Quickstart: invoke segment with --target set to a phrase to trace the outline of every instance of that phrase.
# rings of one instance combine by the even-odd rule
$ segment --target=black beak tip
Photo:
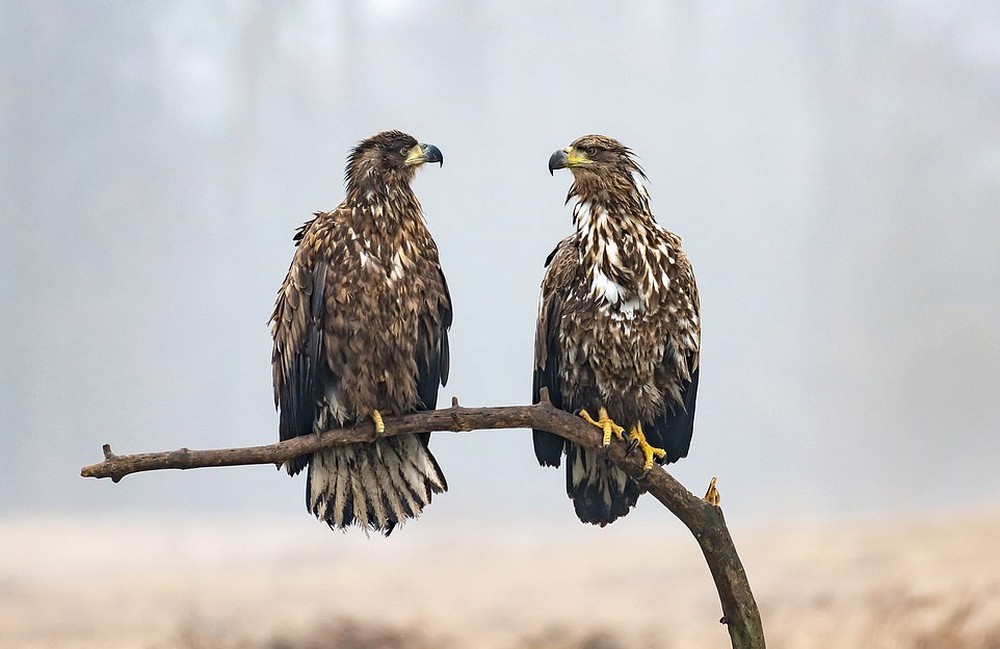
[[[550,156],[548,163],[548,168],[550,175],[554,175],[554,170],[565,168],[567,161],[567,153],[563,150],[558,150]]]
[[[422,146],[424,153],[427,162],[438,162],[439,166],[443,167],[443,155],[439,148],[432,144],[424,144]]]

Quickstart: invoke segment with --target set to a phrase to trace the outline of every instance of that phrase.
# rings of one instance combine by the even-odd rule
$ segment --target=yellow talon
[[[644,459],[643,471],[648,471],[652,469],[654,462],[654,458],[661,459],[666,456],[665,450],[654,447],[648,443],[642,429],[641,423],[637,423],[629,432],[629,439],[636,443],[643,455]]]
[[[716,487],[717,478],[713,477],[710,482],[708,489],[703,499],[712,506],[718,507],[722,498]]]
[[[385,431],[385,427],[381,413],[376,409],[372,411],[371,418],[375,424],[376,434],[383,434]]]
[[[589,423],[602,429],[604,434],[602,444],[605,448],[610,445],[612,434],[623,440],[624,428],[611,420],[605,408],[601,407],[598,412],[599,418],[595,421],[586,410],[581,410],[578,415]]]

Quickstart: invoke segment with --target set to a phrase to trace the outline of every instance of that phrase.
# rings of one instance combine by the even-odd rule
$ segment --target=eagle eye
[[[595,147],[591,146],[586,149],[585,152],[588,156],[592,157],[596,155],[598,153],[598,149]]]
[[[405,146],[403,146],[399,151],[399,152],[403,157],[407,156],[409,151],[409,147]]]

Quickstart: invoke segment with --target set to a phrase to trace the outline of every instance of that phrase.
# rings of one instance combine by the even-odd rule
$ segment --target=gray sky
[[[423,172],[415,183],[439,246],[455,304],[451,381],[442,394],[470,405],[522,404],[529,398],[533,327],[543,258],[572,225],[564,199],[570,176],[546,173],[548,155],[584,132],[618,137],[642,156],[659,223],[683,236],[701,286],[704,322],[702,385],[692,454],[670,471],[696,493],[718,474],[728,515],[739,520],[856,515],[961,507],[1000,500],[997,390],[1000,386],[1000,218],[1000,5],[973,2],[705,3],[370,2],[320,3],[139,2],[122,4],[0,1],[0,91],[3,236],[0,240],[0,429],[3,512],[301,511],[304,481],[261,467],[138,475],[118,485],[79,478],[79,467],[97,461],[104,441],[120,452],[267,443],[277,438],[270,383],[268,317],[292,253],[291,234],[312,212],[339,204],[345,154],[356,141],[384,128],[400,128],[443,149],[446,165]],[[435,435],[432,445],[452,488],[426,511],[438,521],[576,524],[560,472],[536,467],[527,431]],[[658,505],[647,498],[630,520],[659,516]]]

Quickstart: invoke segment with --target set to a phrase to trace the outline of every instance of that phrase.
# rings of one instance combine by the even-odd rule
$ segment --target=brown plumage
[[[551,156],[550,170],[569,167],[574,177],[566,202],[573,200],[574,233],[562,240],[546,261],[536,333],[533,394],[537,403],[540,388],[548,387],[553,405],[570,412],[607,410],[610,419],[628,430],[640,424],[650,445],[666,451],[659,463],[671,463],[687,455],[691,439],[699,370],[700,327],[698,294],[692,269],[678,236],[658,226],[651,212],[643,172],[627,147],[607,136],[586,135]],[[604,526],[629,512],[640,494],[639,485],[608,461],[602,451],[579,447],[545,431],[533,432],[536,457],[541,465],[559,467],[563,451],[567,456],[567,490],[580,520]]]
[[[451,301],[435,244],[425,224],[422,209],[410,186],[417,168],[426,162],[442,162],[441,151],[398,131],[386,131],[358,143],[348,158],[345,200],[335,210],[318,213],[295,234],[297,248],[277,299],[271,322],[273,342],[272,369],[281,440],[338,427],[350,426],[379,412],[390,416],[436,407],[438,387],[446,383],[449,365],[448,329],[452,321]],[[435,494],[447,490],[445,479],[428,446],[429,434],[393,436],[369,443],[332,448],[285,463],[292,476],[308,465],[306,508],[333,527],[342,528],[355,524],[387,534],[398,524],[419,514]]]

